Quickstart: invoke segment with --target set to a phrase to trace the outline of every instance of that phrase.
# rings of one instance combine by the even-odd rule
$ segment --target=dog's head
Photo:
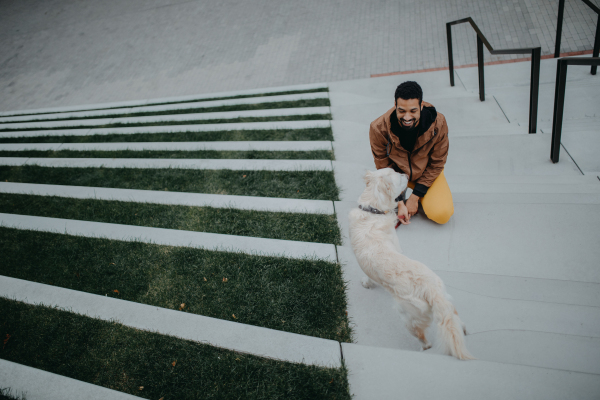
[[[365,182],[367,187],[358,202],[365,202],[374,207],[385,210],[393,209],[396,205],[395,199],[406,189],[408,183],[408,179],[407,175],[398,173],[391,168],[385,168],[375,171],[367,171],[364,177]]]

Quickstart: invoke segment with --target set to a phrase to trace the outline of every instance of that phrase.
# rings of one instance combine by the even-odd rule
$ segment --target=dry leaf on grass
[[[185,303],[181,303],[179,309],[179,310],[183,310],[185,307],[186,306]]]
[[[120,294],[120,292],[119,291],[115,289],[115,290],[112,291],[115,293]]]
[[[236,314],[232,314],[233,318],[236,319],[238,318],[234,315]]]
[[[171,363],[173,367],[175,367],[177,363],[177,360],[176,360]]]
[[[139,389],[141,391],[145,388],[142,386],[140,386]]]
[[[3,350],[5,346],[9,340],[11,336],[10,334],[6,334],[6,336],[4,340],[3,341]]]
[[[229,281],[227,280],[229,279],[224,277],[222,281],[225,282]]]

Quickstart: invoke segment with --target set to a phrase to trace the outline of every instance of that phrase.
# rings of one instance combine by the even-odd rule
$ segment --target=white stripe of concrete
[[[83,105],[55,107],[38,109],[20,110],[0,112],[0,116],[7,116],[25,114],[34,114],[88,110],[107,108],[125,107],[140,106],[161,103],[177,102],[206,99],[247,95],[252,95],[302,90],[307,90],[327,88],[327,84],[322,83],[320,84],[309,84],[258,89],[210,93],[195,95],[138,100]]]
[[[299,259],[312,257],[336,262],[336,253],[335,246],[331,244],[313,243],[210,233],[157,228],[64,219],[0,213],[0,226],[26,230],[32,230],[65,234],[77,236],[97,238],[104,238],[123,241],[137,241],[164,245],[200,248],[210,250],[232,252],[240,252],[245,254],[266,255]]]
[[[233,322],[112,298],[11,278],[0,276],[0,296],[31,304],[42,304],[63,309],[80,314],[108,321],[118,321],[126,326],[212,345],[218,347],[249,354],[285,361],[310,365],[341,367],[340,347],[337,341],[323,339]]]
[[[83,199],[115,200],[119,201],[203,207],[230,208],[248,210],[280,212],[308,213],[317,214],[334,214],[333,202],[323,200],[311,200],[246,196],[239,196],[160,191],[90,187],[22,183],[0,182],[0,193],[27,194],[31,195],[54,196]]]
[[[96,151],[108,151],[131,150],[137,151],[148,150],[191,151],[204,150],[227,151],[296,151],[333,150],[332,142],[328,141],[216,141],[212,142],[121,142],[99,143],[18,143],[0,144],[0,151],[24,151],[29,150],[48,151],[53,150]]]
[[[12,397],[20,398],[22,397],[28,400],[79,400],[83,399],[90,400],[139,400],[140,398],[135,396],[96,385],[15,363],[6,360],[0,359],[0,380],[2,388],[10,388]]]
[[[171,159],[101,158],[37,158],[15,157],[0,157],[0,165],[33,165],[49,167],[83,168],[87,167],[124,168],[160,169],[167,168],[187,169],[234,170],[250,170],[255,171],[259,170],[282,171],[332,171],[332,163],[328,160],[286,160],[236,159]]]
[[[271,103],[275,102],[309,100],[329,98],[329,92],[317,92],[313,93],[297,94],[288,95],[252,97],[237,99],[206,101],[157,105],[152,106],[132,107],[90,111],[33,115],[17,116],[0,118],[0,123],[11,122],[61,119],[68,118],[76,118],[99,117],[132,113],[149,112],[161,112],[179,110],[185,110],[201,108],[208,108],[224,106]]]
[[[88,127],[106,125],[110,123],[114,119],[110,118],[103,118],[101,119],[68,120],[64,121],[48,121],[34,122],[12,123],[4,124],[0,125],[0,129],[32,129],[36,128],[41,129],[64,128],[79,126]]]
[[[330,120],[311,120],[307,121],[283,121],[238,123],[208,124],[177,125],[169,126],[157,126],[121,128],[104,128],[82,129],[48,130],[26,131],[14,131],[0,132],[0,138],[17,137],[61,136],[75,136],[98,135],[152,133],[202,132],[241,130],[270,130],[324,128],[331,127]]]
[[[219,119],[251,118],[308,115],[316,114],[321,115],[329,114],[330,110],[329,107],[304,107],[300,108],[274,109],[204,113],[180,114],[151,116],[133,117],[112,118],[53,121],[44,121],[13,123],[9,123],[0,125],[0,129],[33,129],[37,128],[42,129],[81,126],[99,126],[120,123],[124,124],[131,123],[162,123],[190,121],[195,121]]]

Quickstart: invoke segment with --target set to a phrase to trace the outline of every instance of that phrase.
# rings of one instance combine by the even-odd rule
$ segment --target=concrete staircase
[[[349,314],[354,324],[356,344],[342,344],[344,359],[349,369],[351,390],[357,399],[436,398],[467,399],[496,398],[598,398],[600,394],[600,229],[600,164],[599,100],[600,79],[589,74],[589,68],[569,69],[561,161],[553,165],[549,159],[555,68],[555,60],[542,61],[538,134],[527,135],[529,62],[486,67],[486,102],[478,101],[477,68],[457,69],[457,87],[450,87],[447,71],[330,83],[333,122],[336,180],[342,189],[342,201],[334,203],[345,237],[337,252],[348,279]],[[374,167],[368,139],[368,124],[393,106],[394,87],[406,80],[416,80],[424,89],[424,98],[448,118],[450,149],[445,172],[455,201],[455,214],[447,225],[439,226],[418,214],[409,226],[401,226],[397,231],[404,253],[434,269],[445,282],[468,329],[467,347],[479,360],[464,362],[431,351],[420,352],[420,343],[409,335],[394,309],[391,297],[383,288],[364,289],[359,282],[363,275],[349,246],[347,216],[364,187],[363,172]]]
[[[555,60],[542,61],[538,134],[527,135],[529,63],[519,63],[486,67],[487,102],[478,101],[476,68],[456,69],[457,87],[450,87],[447,71],[328,83],[334,141],[325,143],[293,142],[294,146],[333,146],[336,159],[332,164],[338,186],[342,189],[341,201],[332,203],[252,202],[232,196],[161,197],[154,193],[96,192],[92,195],[141,201],[149,197],[166,204],[219,204],[260,209],[336,213],[343,233],[344,244],[334,249],[348,282],[348,312],[354,326],[354,343],[342,343],[340,352],[336,342],[306,337],[293,337],[257,328],[247,333],[248,326],[216,320],[189,319],[161,326],[143,323],[162,320],[165,311],[129,303],[126,316],[104,315],[126,321],[139,317],[141,329],[186,330],[180,336],[264,356],[318,365],[338,365],[341,357],[348,368],[351,391],[357,399],[437,398],[456,399],[592,399],[600,396],[600,177],[598,121],[600,78],[589,75],[589,68],[570,68],[561,161],[553,165],[549,159]],[[381,288],[366,290],[359,284],[363,275],[349,246],[347,215],[364,187],[362,177],[366,169],[374,169],[368,138],[368,124],[392,106],[395,86],[406,80],[416,80],[423,87],[425,98],[446,116],[450,131],[450,151],[445,173],[454,196],[455,214],[447,225],[439,226],[420,215],[397,231],[404,253],[434,269],[444,280],[469,331],[467,346],[479,360],[464,362],[431,351],[421,352],[419,343],[405,329],[388,294]],[[51,291],[44,285],[24,285],[6,280],[2,285],[11,296],[31,296],[28,300],[55,296],[94,315],[118,307],[107,307],[86,294]],[[75,117],[92,116],[99,108],[118,107],[125,108],[170,102],[159,100],[41,110],[35,112],[72,112]],[[289,143],[227,142],[222,148],[287,150]],[[69,194],[66,189],[37,186],[35,190],[48,194],[59,191],[68,197],[91,197],[82,187]],[[4,184],[0,192],[31,193],[34,188]],[[32,120],[6,111],[1,122],[8,124]],[[264,90],[220,93],[219,97],[268,92]],[[45,376],[63,387],[76,387],[54,376]],[[103,398],[118,398],[119,394],[96,393]],[[328,125],[330,121],[311,121],[310,126]],[[181,102],[202,98],[195,96],[176,99]],[[134,133],[136,128],[108,128],[120,130]],[[85,128],[80,134],[101,133]],[[217,129],[202,124],[195,129]],[[19,376],[35,376],[36,370]],[[173,144],[153,143],[160,148]],[[232,335],[217,338],[231,329]],[[221,146],[217,141],[203,146]],[[193,327],[204,325],[205,332]],[[258,124],[285,125],[279,122]]]

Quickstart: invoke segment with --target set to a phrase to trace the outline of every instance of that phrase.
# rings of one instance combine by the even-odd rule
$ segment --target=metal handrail
[[[554,109],[553,116],[552,137],[550,158],[553,163],[557,163],[559,160],[559,156],[561,141],[562,126],[566,85],[567,69],[567,65],[587,65],[596,66],[600,65],[600,57],[566,57],[557,60],[557,71],[555,89]]]
[[[555,49],[554,58],[558,58],[560,55],[560,49],[564,11],[565,0],[559,0],[559,4],[556,35],[555,44]],[[588,0],[580,0],[584,3],[595,12],[598,14],[598,18],[594,43],[593,52],[592,57],[599,57],[600,47],[600,9]],[[596,75],[597,67],[596,65],[593,65],[590,71],[592,75]]]
[[[484,44],[492,55],[505,54],[531,54],[531,74],[530,93],[529,116],[529,133],[536,133],[537,125],[540,65],[541,55],[541,47],[535,47],[495,50],[493,48],[471,17],[466,18],[446,23],[449,64],[450,78],[450,84],[454,87],[454,71],[452,47],[452,41],[451,26],[464,23],[469,22],[477,34],[477,49],[478,65],[479,87],[479,96],[481,101],[485,101],[484,68],[483,46]]]

